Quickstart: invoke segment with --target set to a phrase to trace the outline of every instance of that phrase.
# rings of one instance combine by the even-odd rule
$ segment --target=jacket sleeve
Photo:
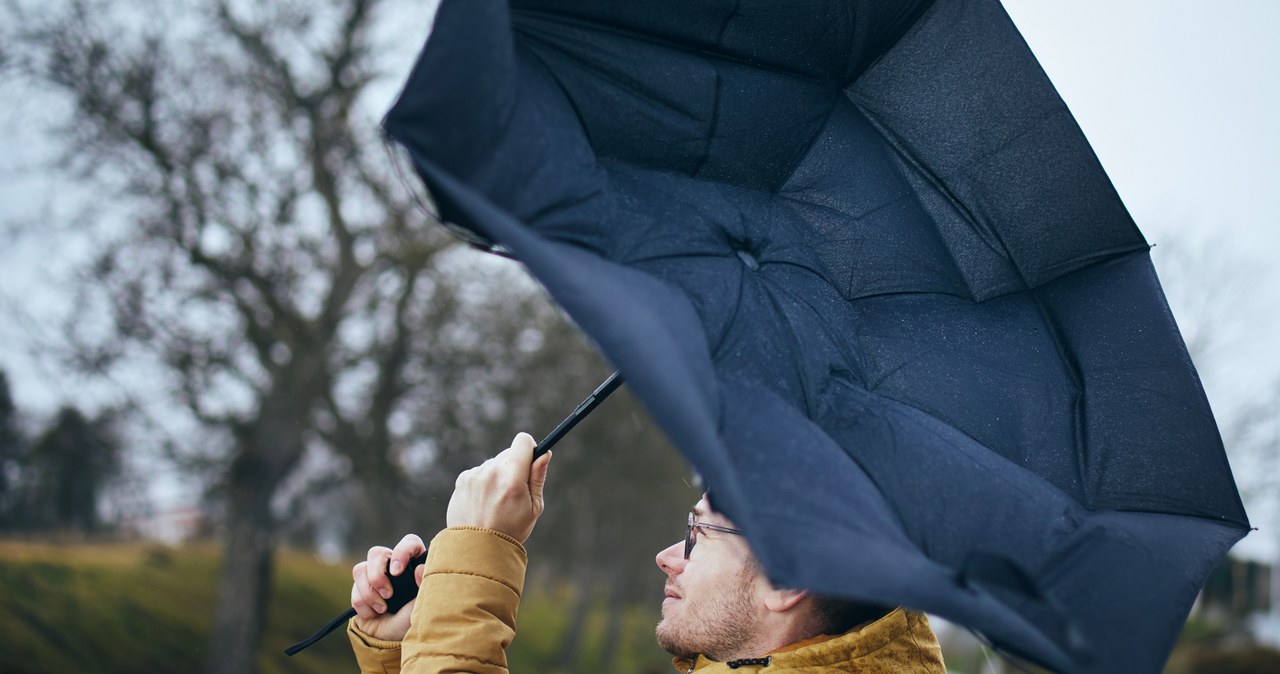
[[[370,636],[358,628],[354,619],[347,622],[347,632],[361,674],[398,674],[401,670],[401,642],[380,640]]]
[[[441,531],[430,544],[424,579],[414,611],[411,629],[403,642],[379,640],[361,631],[352,619],[347,630],[361,674],[399,674],[403,670],[405,674],[464,673],[487,674],[507,671],[505,649],[513,640],[516,611],[522,590],[527,559],[523,546],[513,538],[499,532],[477,528],[459,527]]]
[[[406,674],[508,674],[506,649],[514,638],[516,615],[524,581],[527,559],[524,547],[513,538],[498,532],[478,528],[458,527],[441,531],[430,544],[423,582],[413,611],[412,624],[401,646],[401,671]]]

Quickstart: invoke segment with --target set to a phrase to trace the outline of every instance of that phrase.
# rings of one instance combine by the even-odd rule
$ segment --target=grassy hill
[[[64,544],[0,542],[0,674],[67,673],[198,673],[204,660],[214,603],[218,555],[214,546],[192,546],[176,549],[146,544]],[[601,663],[606,619],[601,610],[590,616],[572,666],[556,668],[574,600],[567,588],[529,590],[520,611],[518,636],[509,654],[513,673],[562,674],[569,671],[650,674],[670,672],[669,657],[656,646],[652,635],[657,605],[629,610],[618,628],[613,661]],[[275,589],[259,659],[262,674],[315,674],[357,671],[344,634],[336,633],[292,659],[282,654],[285,647],[307,636],[345,608],[350,586],[350,562],[328,565],[308,554],[282,552],[277,558]],[[1197,634],[1193,622],[1170,663],[1168,674],[1249,674],[1280,671],[1280,652],[1257,647],[1228,649],[1214,635]],[[986,671],[984,656],[949,650],[949,665],[957,672]]]
[[[134,544],[78,544],[62,545],[0,542],[0,595],[4,595],[0,618],[0,672],[198,672],[204,660],[207,636],[211,627],[218,559],[215,550],[207,545],[173,550],[159,546]],[[346,607],[341,600],[349,583],[349,567],[328,566],[302,555],[286,553],[280,557],[261,661],[263,673],[350,672],[355,666],[342,635],[335,635],[301,655],[289,659],[281,653],[283,647],[305,636]]]
[[[213,546],[194,546],[175,549],[146,544],[58,544],[0,542],[0,674],[64,672],[128,674],[134,672],[186,674],[199,671],[204,660],[215,597],[218,554]],[[283,648],[309,635],[348,606],[350,563],[328,565],[307,554],[284,552],[277,557],[275,588],[259,661],[262,674],[352,672],[356,667],[344,634],[336,633],[295,657],[283,656]],[[552,673],[569,599],[564,592],[531,592],[520,611],[519,637],[511,649],[512,671]],[[669,672],[669,658],[652,643],[653,611],[635,611],[627,615],[611,672]],[[603,616],[592,617],[576,667],[583,671],[602,671],[596,661]]]

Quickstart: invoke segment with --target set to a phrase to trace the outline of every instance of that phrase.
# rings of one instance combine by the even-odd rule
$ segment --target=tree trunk
[[[581,660],[584,638],[593,597],[593,588],[589,572],[575,585],[575,596],[565,635],[562,639],[559,652],[555,664],[555,668],[564,671],[580,671],[579,664]]]
[[[601,641],[599,660],[599,668],[604,671],[614,671],[622,637],[622,623],[627,607],[625,601],[625,595],[628,576],[619,572],[619,567],[613,567],[608,578],[609,590],[606,611],[606,620]]]
[[[210,647],[205,668],[206,674],[250,674],[256,671],[256,657],[265,623],[266,608],[271,582],[275,527],[269,505],[276,481],[253,475],[242,476],[234,472],[229,490],[227,533],[218,588],[218,599]]]
[[[206,674],[252,674],[257,671],[256,656],[265,624],[266,608],[270,593],[276,526],[271,504],[280,482],[290,473],[303,453],[309,413],[315,403],[317,391],[327,384],[322,350],[304,351],[300,347],[296,357],[278,377],[279,384],[263,399],[255,422],[238,428],[236,434],[238,451],[228,471],[226,544],[218,589],[218,600],[205,670]]]
[[[407,497],[405,482],[391,462],[387,452],[367,452],[353,470],[361,495],[351,511],[355,518],[353,533],[348,537],[353,553],[363,556],[366,549],[373,545],[394,546],[406,532],[415,531],[430,539],[433,528],[444,523],[444,510],[435,504],[416,503]],[[434,517],[438,509],[440,517]]]

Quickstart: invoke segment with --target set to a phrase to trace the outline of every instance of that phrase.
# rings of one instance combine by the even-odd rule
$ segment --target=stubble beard
[[[755,637],[756,625],[752,588],[755,575],[751,569],[743,569],[725,593],[693,604],[684,599],[680,600],[682,611],[667,617],[665,609],[655,631],[658,643],[666,651],[679,658],[694,659],[700,654],[717,661],[738,654]]]

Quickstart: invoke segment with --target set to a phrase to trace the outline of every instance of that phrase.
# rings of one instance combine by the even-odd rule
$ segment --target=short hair
[[[849,631],[856,627],[879,619],[891,612],[894,608],[881,605],[836,597],[812,594],[812,605],[817,622],[815,635],[839,635]]]

